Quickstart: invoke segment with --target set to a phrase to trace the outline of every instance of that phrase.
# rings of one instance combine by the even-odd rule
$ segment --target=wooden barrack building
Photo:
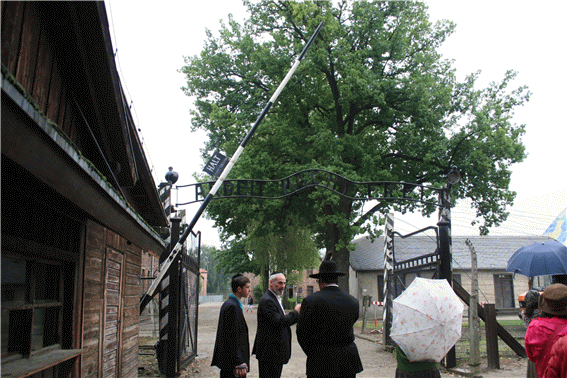
[[[1,1],[1,52],[1,148],[2,328],[1,333],[2,376],[19,377],[137,377],[138,359],[139,305],[142,291],[140,276],[141,254],[145,252],[158,256],[166,245],[156,230],[168,223],[117,72],[104,2],[93,1],[69,2]]]

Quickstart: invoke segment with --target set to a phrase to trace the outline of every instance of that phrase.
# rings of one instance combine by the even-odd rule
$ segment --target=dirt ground
[[[191,364],[181,373],[179,377],[192,378],[219,377],[219,369],[210,365],[213,350],[220,307],[221,303],[205,303],[199,305],[198,345],[197,343],[198,356],[195,361]],[[393,353],[385,351],[381,342],[381,335],[373,333],[367,333],[363,335],[357,334],[356,343],[363,363],[364,371],[358,374],[357,378],[379,378],[394,377],[396,365],[395,357]],[[482,361],[480,376],[487,378],[503,377],[510,378],[526,377],[527,360],[520,358],[509,358],[501,357],[499,370],[487,370],[486,365],[486,360]],[[306,357],[297,342],[295,334],[295,326],[292,326],[292,336],[293,340],[291,360],[283,368],[282,377],[289,378],[305,378],[305,367]],[[159,377],[157,370],[157,360],[151,350],[140,350],[147,355],[140,356],[139,377]],[[248,312],[244,314],[249,328],[250,342],[252,346],[256,331],[256,310],[252,313]],[[251,370],[247,377],[258,378],[258,366],[257,361],[253,355],[251,361]],[[462,372],[453,370],[448,371],[442,367],[442,377],[456,377],[463,376]],[[360,333],[360,329],[355,329],[355,333]]]

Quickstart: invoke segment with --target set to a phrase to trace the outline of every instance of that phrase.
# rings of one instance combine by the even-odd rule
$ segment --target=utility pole
[[[468,247],[471,253],[471,272],[472,276],[471,293],[469,304],[469,318],[470,340],[470,376],[475,377],[479,376],[480,370],[480,320],[478,314],[478,279],[477,254],[470,240],[466,239],[465,243]]]
[[[439,219],[438,223],[439,235],[439,242],[440,264],[439,268],[440,274],[440,278],[446,279],[452,287],[452,250],[451,227],[451,187],[460,181],[460,174],[454,166],[447,176],[447,183],[445,188],[441,191],[439,201]],[[448,351],[445,360],[446,368],[452,368],[456,366],[456,355],[455,346]]]

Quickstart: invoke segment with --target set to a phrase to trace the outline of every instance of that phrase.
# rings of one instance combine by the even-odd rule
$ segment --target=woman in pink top
[[[550,350],[550,356],[547,367],[545,371],[545,375],[543,378],[567,378],[567,328],[566,326],[558,335],[559,337],[553,345]]]
[[[567,325],[567,286],[563,284],[553,284],[546,288],[539,299],[539,308],[543,315],[539,318],[532,320],[526,332],[525,341],[525,346],[528,358],[536,364],[537,377],[544,377],[544,373],[549,361],[551,347],[558,337],[558,335]]]

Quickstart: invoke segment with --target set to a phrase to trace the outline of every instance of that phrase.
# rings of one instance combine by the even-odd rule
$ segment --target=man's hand
[[[246,363],[244,363],[235,367],[235,376],[238,377],[246,377],[248,369],[248,367]]]
[[[297,304],[294,309],[298,314],[300,313],[301,305],[302,304]]]

